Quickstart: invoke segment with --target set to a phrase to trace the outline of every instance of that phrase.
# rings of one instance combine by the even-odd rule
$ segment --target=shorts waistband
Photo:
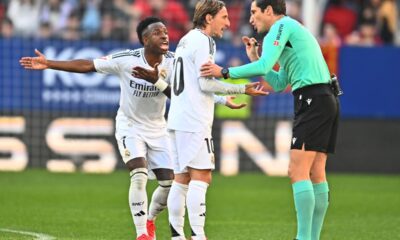
[[[320,95],[328,95],[333,94],[333,92],[331,88],[331,86],[328,82],[328,84],[316,84],[307,86],[297,89],[291,93],[296,97],[300,95],[307,95],[311,96]]]

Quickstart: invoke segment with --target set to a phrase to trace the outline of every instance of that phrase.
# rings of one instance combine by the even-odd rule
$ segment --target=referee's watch
[[[221,71],[221,73],[224,79],[228,79],[229,77],[229,69],[227,68],[222,68]]]

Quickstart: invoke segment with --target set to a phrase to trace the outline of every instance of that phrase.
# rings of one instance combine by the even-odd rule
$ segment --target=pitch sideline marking
[[[9,232],[19,234],[31,236],[36,237],[37,240],[52,240],[56,239],[55,237],[41,233],[39,233],[24,231],[14,230],[10,229],[0,228],[0,231],[7,232]]]

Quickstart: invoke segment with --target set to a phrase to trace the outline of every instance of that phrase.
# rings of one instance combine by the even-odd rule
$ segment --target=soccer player
[[[171,185],[173,177],[170,143],[166,129],[166,122],[164,117],[166,98],[170,93],[169,87],[163,86],[166,96],[157,87],[145,80],[131,76],[132,68],[138,66],[149,68],[156,67],[160,69],[171,69],[173,62],[173,54],[168,51],[169,45],[167,30],[159,18],[147,18],[140,22],[137,28],[137,32],[140,43],[145,47],[134,50],[127,50],[94,60],[50,61],[39,51],[35,50],[37,57],[24,57],[19,61],[24,68],[38,70],[51,69],[82,73],[95,72],[117,75],[120,80],[121,90],[120,105],[116,118],[116,137],[122,158],[130,172],[129,204],[134,223],[136,228],[137,238],[142,240],[153,239],[155,234],[155,228],[154,221],[161,211],[166,208],[167,198]],[[148,168],[154,172],[159,184],[152,196],[149,211],[147,211],[148,199],[147,201],[146,185],[148,177]],[[169,82],[169,75],[165,80]]]
[[[267,82],[277,91],[283,91],[289,83],[292,88],[295,103],[293,128],[290,154],[289,175],[292,185],[295,207],[297,214],[297,240],[318,240],[329,203],[329,191],[325,169],[328,153],[333,153],[335,149],[339,115],[339,103],[337,97],[337,92],[333,91],[330,74],[317,41],[307,29],[295,20],[286,15],[285,0],[252,0],[250,23],[259,33],[269,32],[264,38],[261,57],[258,56],[256,42],[254,38],[243,37],[247,54],[252,63],[237,67],[223,68],[210,62],[202,66],[202,76],[241,78],[260,76],[264,76]],[[280,65],[280,72],[275,72],[272,67],[278,61]]]
[[[230,94],[266,95],[267,93],[261,90],[259,83],[251,83],[244,85],[237,85],[224,83],[212,78],[200,77],[200,66],[206,61],[213,61],[216,49],[215,43],[212,37],[221,38],[225,29],[230,25],[227,9],[222,1],[214,0],[202,0],[197,3],[193,18],[194,28],[185,35],[179,42],[175,55],[174,72],[172,73],[171,84],[172,89],[171,104],[168,120],[168,126],[171,136],[175,178],[168,199],[169,218],[172,234],[172,239],[185,239],[184,232],[184,225],[185,205],[187,205],[188,214],[193,240],[202,240],[206,239],[204,228],[206,213],[206,193],[211,180],[211,171],[215,168],[213,143],[211,132],[214,110],[214,102],[213,97],[215,92]]]

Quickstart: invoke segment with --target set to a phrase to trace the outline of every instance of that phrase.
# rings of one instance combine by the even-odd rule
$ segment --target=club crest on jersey
[[[164,68],[160,69],[159,70],[159,77],[163,79],[164,81],[167,76],[167,70]]]

